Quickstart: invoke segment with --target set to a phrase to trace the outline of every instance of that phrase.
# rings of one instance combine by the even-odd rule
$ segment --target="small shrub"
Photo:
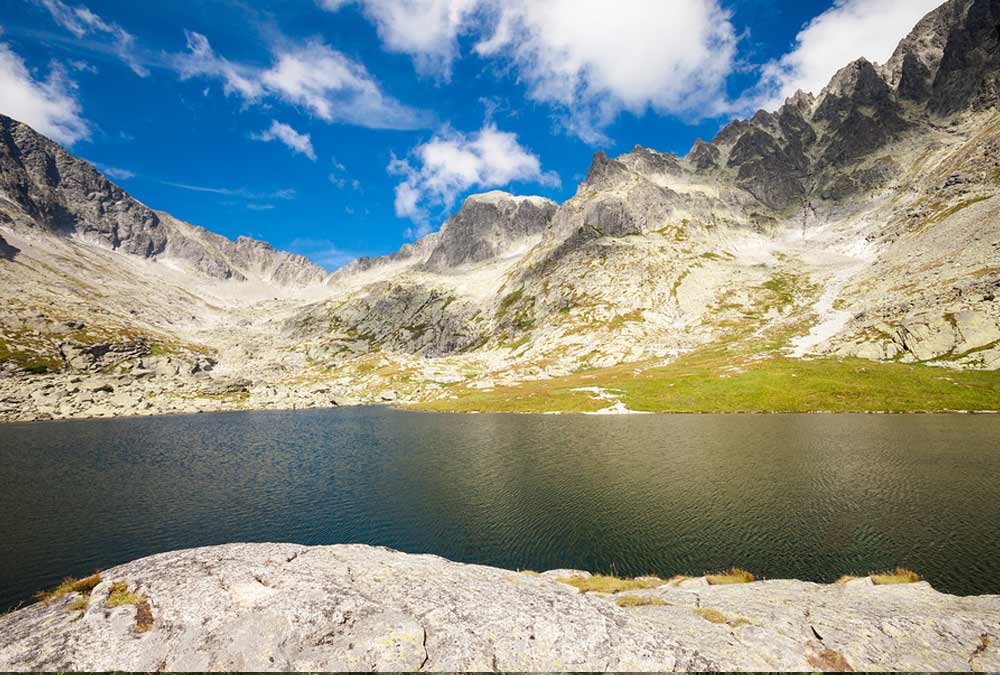
[[[727,571],[705,575],[707,582],[711,585],[737,584],[748,583],[755,581],[755,576],[751,573],[745,570],[734,567]]]
[[[905,568],[897,567],[894,571],[878,573],[872,573],[870,576],[874,585],[885,585],[914,583],[921,580],[920,576],[916,573]]]
[[[671,604],[659,598],[630,595],[623,595],[616,598],[616,604],[621,607],[658,606],[667,606]]]
[[[51,591],[37,593],[35,597],[43,602],[50,602],[71,593],[90,593],[101,581],[100,572],[96,572],[94,575],[80,579],[68,578],[64,579],[61,584]]]
[[[584,592],[593,592],[616,593],[623,591],[643,589],[659,587],[665,583],[662,579],[647,577],[639,579],[625,579],[613,576],[601,575],[595,575],[587,578],[562,578],[557,581],[573,586]]]

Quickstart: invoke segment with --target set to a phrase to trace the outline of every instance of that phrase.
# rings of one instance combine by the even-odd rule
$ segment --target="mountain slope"
[[[358,260],[327,277],[301,260],[244,238],[235,243],[145,208],[87,166],[15,122],[5,122],[0,233],[7,240],[0,266],[10,308],[4,327],[7,417],[64,416],[135,408],[103,408],[71,391],[65,378],[119,373],[117,383],[151,412],[228,407],[285,407],[371,401],[408,401],[440,409],[731,410],[1000,408],[1000,123],[996,97],[1000,80],[1000,0],[950,0],[921,21],[884,66],[858,60],[842,68],[818,95],[799,92],[777,110],[730,123],[709,142],[698,140],[684,158],[638,146],[617,158],[599,152],[573,198],[563,203],[496,192],[470,197],[439,231],[382,258]],[[90,339],[65,328],[82,306],[89,309],[83,322],[134,336],[128,340]],[[80,293],[96,279],[113,279],[113,288]]]

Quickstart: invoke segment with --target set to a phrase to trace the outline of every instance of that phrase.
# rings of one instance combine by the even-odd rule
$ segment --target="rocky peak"
[[[628,167],[618,160],[609,158],[604,151],[599,151],[594,154],[585,182],[587,186],[597,190],[603,190],[614,186],[630,173]]]
[[[978,109],[995,107],[1000,96],[1000,0],[975,0],[974,2],[951,0],[958,11],[946,14],[952,21],[938,69],[933,84],[933,89],[928,106],[931,111],[939,115],[949,115],[969,108]],[[968,9],[962,14],[960,8],[967,5]]]
[[[721,155],[721,151],[712,143],[708,143],[699,138],[697,138],[687,156],[688,160],[693,163],[697,170],[702,171],[706,171],[718,167]]]
[[[810,113],[816,101],[816,97],[811,93],[799,89],[791,96],[786,99],[784,105],[785,109],[793,109],[797,111],[802,115],[806,115]]]
[[[52,141],[20,122],[0,114],[0,195],[0,219],[13,225],[35,228],[61,236],[69,236],[106,248],[146,258],[168,256],[185,262],[204,275],[217,279],[243,281],[252,276],[281,285],[317,283],[325,277],[325,272],[301,257],[275,250],[268,244],[244,237],[235,242],[150,209],[108,179],[87,162],[72,155]]]
[[[631,152],[616,159],[629,167],[641,173],[648,174],[680,174],[684,171],[676,156],[670,153],[662,153],[636,144]]]
[[[467,198],[458,212],[447,220],[435,237],[434,246],[424,266],[427,270],[444,271],[466,264],[483,262],[501,256],[513,245],[529,237],[541,234],[548,225],[558,205],[550,200],[539,197],[517,197],[501,191],[494,191],[483,194],[473,195]]]
[[[24,124],[0,114],[0,191],[5,193],[9,220],[64,235],[73,235],[108,248],[146,257],[156,256],[166,248],[166,235],[155,212],[134,199],[119,187],[108,180],[88,163],[69,154],[55,143]]]
[[[830,119],[842,112],[846,106],[845,101],[852,105],[860,105],[878,108],[894,104],[892,90],[873,64],[864,58],[859,58],[838,71],[821,94],[815,117],[822,119]]]
[[[901,98],[923,102],[930,96],[950,32],[968,11],[972,0],[950,0],[927,14],[901,42],[883,68],[886,80],[898,93]]]

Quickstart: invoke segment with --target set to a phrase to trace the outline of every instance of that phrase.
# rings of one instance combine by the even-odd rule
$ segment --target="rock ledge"
[[[867,578],[835,586],[790,580],[712,587],[701,578],[627,594],[657,600],[657,604],[619,607],[616,596],[585,594],[553,579],[554,574],[534,575],[357,545],[310,547],[288,544],[234,544],[155,555],[105,571],[82,612],[68,609],[83,596],[73,593],[47,604],[36,604],[0,618],[0,671],[61,671],[352,670],[504,671],[575,670],[834,670],[838,669],[945,670],[1000,670],[1000,596],[958,597],[941,594],[925,583],[874,587]],[[113,584],[120,594],[123,584],[147,602],[109,607]]]

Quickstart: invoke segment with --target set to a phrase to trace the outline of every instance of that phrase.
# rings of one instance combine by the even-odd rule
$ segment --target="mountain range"
[[[330,275],[305,259],[246,237],[231,241],[138,202],[91,166],[19,121],[0,117],[0,420],[163,413],[236,408],[288,408],[386,401],[440,410],[583,411],[842,410],[1000,409],[1000,403],[1000,151],[1000,0],[950,0],[921,20],[884,65],[860,59],[843,67],[819,94],[797,92],[780,109],[727,124],[712,141],[697,140],[686,157],[639,146],[616,158],[599,151],[573,197],[564,203],[496,191],[472,196],[435,232],[385,257],[358,259]]]

